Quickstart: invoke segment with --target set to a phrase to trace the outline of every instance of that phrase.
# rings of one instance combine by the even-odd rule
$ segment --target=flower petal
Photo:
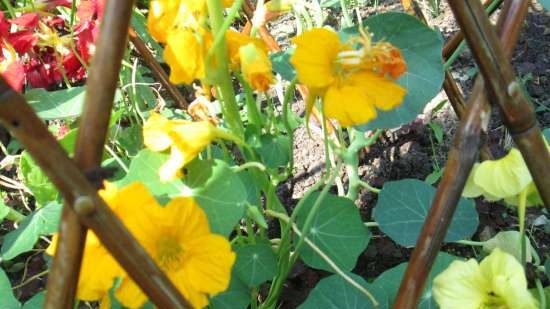
[[[224,291],[228,287],[230,280],[231,270],[236,258],[236,254],[232,251],[229,243],[224,237],[214,234],[210,234],[205,236],[197,238],[186,244],[186,253],[189,259],[184,268],[183,272],[193,287],[199,291],[212,295]]]
[[[143,293],[139,287],[130,277],[126,277],[122,282],[119,288],[115,292],[115,296],[120,303],[126,307],[131,308],[140,308],[147,300],[147,296]]]
[[[490,195],[501,199],[517,195],[527,187],[533,181],[530,174],[519,150],[512,148],[506,156],[497,160],[488,160],[481,163],[476,172],[474,178],[474,182],[486,192]]]
[[[369,103],[384,111],[392,109],[400,105],[402,102],[406,93],[406,90],[398,84],[387,78],[373,72],[361,72],[350,76],[348,82],[353,85],[360,86],[364,88],[369,99]]]
[[[502,251],[497,247],[480,264],[480,270],[483,276],[489,280],[491,285],[491,291],[502,301],[504,301],[508,308],[516,308],[520,309],[537,308],[536,302],[530,293],[527,288],[527,282],[523,268],[519,262],[511,255]]]
[[[485,292],[489,287],[489,283],[484,279],[479,270],[479,266],[476,260],[471,259],[467,261],[453,261],[450,266],[436,277],[433,282],[432,290],[436,301],[442,309],[478,309],[485,302]]]
[[[324,28],[317,28],[307,31],[296,37],[292,41],[297,47],[290,61],[296,69],[298,78],[300,82],[311,88],[323,88],[328,86],[335,80],[334,63],[338,54],[343,48],[343,44],[341,43],[337,33],[331,30]]]
[[[323,100],[323,111],[328,118],[336,119],[344,127],[348,127],[353,125],[364,124],[375,118],[377,114],[373,104],[372,104],[363,87],[345,84],[341,85],[335,85],[328,88]]]
[[[172,145],[172,141],[168,133],[171,129],[172,125],[168,119],[161,115],[154,112],[147,120],[144,124],[143,131],[144,145],[154,151],[163,151]]]

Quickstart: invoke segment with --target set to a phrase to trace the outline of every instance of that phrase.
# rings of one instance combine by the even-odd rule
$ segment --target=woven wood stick
[[[458,22],[464,31],[470,47],[484,77],[491,100],[494,105],[498,106],[505,124],[511,132],[512,136],[523,156],[543,201],[550,212],[550,178],[547,173],[550,168],[550,154],[546,147],[540,128],[536,119],[534,109],[523,93],[509,61],[506,56],[505,51],[501,49],[497,36],[488,18],[483,12],[481,5],[477,1],[468,0],[464,1],[453,1],[449,3]],[[525,0],[520,3],[527,6],[529,1]]]
[[[64,204],[70,208],[78,215],[78,219],[88,227],[92,229],[107,249],[157,307],[162,308],[192,308],[158,266],[105,203],[98,195],[95,188],[90,184],[75,162],[70,159],[41,120],[37,116],[22,96],[11,89],[4,80],[0,78],[0,121],[24,146],[44,172],[63,195],[68,203]]]
[[[86,97],[75,146],[74,159],[79,168],[84,171],[100,167],[112,107],[122,58],[126,49],[127,31],[133,7],[133,0],[119,0],[117,1],[107,1],[97,45],[96,52],[92,60],[86,85]],[[86,234],[86,229],[68,204],[74,202],[66,196],[65,205],[63,209],[59,229],[59,239],[50,274],[48,278],[46,298],[44,308],[51,309],[64,308],[68,309],[73,308],[74,304]]]
[[[169,81],[169,76],[155,58],[149,49],[143,41],[131,27],[129,31],[129,36],[130,40],[142,57],[142,58],[145,63],[151,70],[151,71],[155,77],[166,89],[168,93],[180,108],[186,110],[189,104],[183,96],[177,87]]]
[[[480,136],[489,120],[490,115],[484,89],[483,79],[477,78],[475,84],[471,98],[467,105],[464,118],[462,119],[451,149],[443,176],[429,212],[403,278],[393,308],[416,308],[427,278],[443,241],[470,171],[477,158],[481,141]],[[510,55],[519,35],[519,29],[527,11],[527,3],[523,0],[512,0],[507,6],[506,14],[500,16],[501,24],[501,38],[507,54]]]

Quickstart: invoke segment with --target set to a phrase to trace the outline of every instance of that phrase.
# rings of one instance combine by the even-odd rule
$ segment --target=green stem
[[[261,306],[261,308],[267,308],[271,309],[275,307],[285,281],[293,265],[290,261],[290,244],[292,235],[291,232],[292,223],[295,221],[296,217],[304,206],[305,202],[312,193],[317,191],[325,182],[325,181],[328,176],[326,173],[319,182],[318,182],[309,189],[300,200],[293,211],[287,224],[283,225],[281,222],[282,231],[281,242],[278,254],[278,268],[277,275],[274,279],[265,302]]]
[[[526,204],[527,194],[527,189],[524,189],[519,196],[518,214],[519,226],[520,239],[521,253],[521,263],[524,268],[526,264],[526,246],[525,223]]]
[[[16,18],[16,14],[14,8],[11,4],[9,0],[2,0],[9,13],[11,18],[13,19]]]
[[[486,243],[482,242],[467,240],[460,240],[455,242],[457,243],[457,244],[473,246],[482,246]]]
[[[303,245],[305,239],[309,234],[311,226],[316,215],[319,209],[321,204],[327,195],[341,167],[341,163],[339,163],[329,179],[313,205],[310,210],[303,225],[302,230],[303,235],[295,246],[295,254],[292,256],[290,265],[293,265],[296,261],[299,255],[299,251]]]
[[[376,188],[371,186],[371,185],[366,182],[362,180],[359,180],[358,183],[360,186],[370,191],[371,192],[378,194],[381,192],[381,189]]]
[[[244,1],[245,0],[236,0],[231,7],[226,18],[220,28],[215,37],[211,48],[207,53],[206,60],[208,64],[213,55],[218,46],[224,42],[226,32],[233,23]]]
[[[244,163],[242,165],[231,167],[232,171],[236,173],[240,172],[246,169],[252,168],[256,168],[261,171],[265,171],[267,170],[266,166],[259,162],[255,162],[252,161]]]
[[[295,223],[291,225],[295,233],[302,239],[304,239],[304,241],[318,255],[332,268],[335,273],[341,277],[352,286],[358,290],[366,295],[371,301],[375,307],[378,306],[378,303],[374,297],[369,291],[359,284],[349,276],[324,252],[313,242],[308,238],[304,236],[304,232],[299,230]],[[284,214],[267,210],[266,214],[284,221],[289,222],[289,218]]]
[[[535,280],[535,282],[539,297],[539,308],[542,309],[546,309],[546,294],[544,290],[544,288],[540,279],[537,277]]]
[[[207,0],[207,3],[211,27],[216,36],[220,38],[217,46],[213,46],[216,66],[214,80],[218,87],[218,94],[222,107],[224,119],[231,131],[236,135],[240,137],[244,137],[244,128],[240,117],[239,110],[236,100],[229,69],[228,53],[225,35],[223,12],[223,8],[220,0]]]
[[[263,123],[258,106],[255,101],[253,96],[253,92],[249,84],[243,78],[242,74],[236,74],[236,75],[240,82],[243,87],[244,92],[245,96],[245,101],[248,119],[249,123],[254,127],[258,137],[261,133],[261,128],[263,127]]]
[[[294,169],[294,158],[293,153],[294,137],[290,122],[290,102],[294,96],[296,83],[298,82],[296,76],[290,83],[284,96],[282,107],[282,113],[283,123],[290,141],[289,144],[289,167],[288,169],[291,174]]]
[[[360,185],[377,194],[381,190],[372,187],[367,183],[363,181],[359,178],[358,171],[359,164],[358,153],[361,149],[369,146],[376,142],[383,131],[379,129],[369,138],[365,138],[364,133],[353,129],[348,130],[348,131],[352,139],[351,145],[347,148],[342,157],[343,161],[344,161],[349,181],[348,191],[346,197],[354,201],[357,199]]]
[[[340,6],[343,14],[344,20],[346,24],[346,27],[350,27],[353,26],[353,22],[348,10],[346,3],[346,0],[340,0]]]
[[[18,223],[19,222],[26,218],[26,216],[22,214],[18,211],[6,205],[5,207],[9,208],[8,213],[5,218],[8,220]]]

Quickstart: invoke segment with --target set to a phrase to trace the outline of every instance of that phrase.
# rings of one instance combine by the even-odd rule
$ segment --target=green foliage
[[[412,16],[402,13],[386,13],[372,16],[366,19],[363,24],[374,34],[374,41],[384,40],[391,43],[400,49],[407,64],[407,71],[397,82],[407,89],[407,94],[400,107],[386,112],[378,111],[378,118],[359,128],[364,131],[379,128],[394,128],[414,120],[422,111],[426,103],[440,91],[444,76],[443,71],[442,50],[443,42],[441,36],[435,31],[429,28]],[[357,35],[359,30],[355,27],[345,29],[340,32],[341,38],[345,40],[352,36]]]
[[[269,244],[262,242],[263,243],[249,244],[236,248],[237,258],[234,267],[235,273],[242,282],[249,287],[257,287],[261,284],[271,279],[276,275],[277,269],[277,263],[275,254]]]
[[[373,283],[369,284],[368,287],[380,303],[380,308],[391,308],[408,263],[403,263],[395,267],[386,271],[375,279]],[[457,257],[443,253],[439,253],[428,277],[426,281],[426,285],[420,299],[417,309],[428,309],[437,308],[431,291],[433,279],[450,265]]]
[[[250,293],[248,288],[239,278],[237,274],[233,271],[228,289],[210,299],[209,309],[247,309],[250,302]]]
[[[58,191],[46,175],[35,162],[27,151],[24,151],[21,155],[19,168],[24,182],[29,189],[30,189],[39,205],[43,205],[58,198]]]
[[[38,115],[43,119],[47,120],[73,118],[80,115],[85,95],[85,87],[75,87],[68,89],[60,90],[51,92],[41,88],[33,89],[30,90],[25,93],[25,97],[30,105],[34,108]]]
[[[374,307],[367,297],[345,280],[336,274],[321,280],[315,287],[306,300],[299,308],[304,309],[335,308],[342,309],[353,308],[351,309],[391,308],[401,281],[408,263],[404,263],[386,271],[375,279],[373,283],[366,283],[364,279],[354,274],[350,274],[353,279],[372,293],[374,297],[379,303],[379,307]],[[437,308],[431,292],[431,283],[434,277],[445,269],[453,261],[458,258],[444,253],[440,253],[437,258],[431,271],[425,288],[417,308],[422,309],[426,309]]]
[[[288,151],[290,144],[290,140],[288,136],[282,135],[275,136],[273,135],[265,135],[260,138],[259,145],[257,149],[263,163],[269,168],[277,168],[286,165],[290,159],[290,155]]]
[[[319,309],[324,308],[353,309],[364,309],[373,308],[366,296],[341,277],[337,275],[333,275],[321,280],[310,293],[305,302],[298,307],[298,309]],[[364,279],[357,275],[353,274],[348,275],[362,286],[368,289],[368,285]]]
[[[540,4],[548,11],[550,11],[550,0],[539,0]]]
[[[129,167],[129,171],[124,178],[117,182],[117,185],[121,187],[137,181],[142,182],[151,192],[154,196],[178,196],[185,188],[181,180],[176,180],[164,183],[160,181],[158,174],[159,169],[169,156],[166,154],[156,152],[146,149],[142,149],[133,159]]]
[[[233,172],[225,162],[220,160],[196,160],[187,166],[188,173],[185,178],[185,184],[191,189],[190,194],[206,212],[211,230],[227,237],[239,220],[243,217],[248,197],[247,191],[237,174]]]
[[[314,216],[313,223],[309,229],[308,238],[328,256],[341,268],[349,271],[354,268],[358,257],[368,244],[371,235],[367,227],[363,224],[358,210],[352,201],[346,198],[330,195],[323,199],[317,212]],[[300,251],[301,257],[306,264],[312,267],[332,272],[334,271],[316,252],[307,245],[304,245]],[[304,208],[297,217],[297,226],[302,230],[307,216],[320,194],[314,193],[309,196],[304,203]]]
[[[19,302],[13,294],[10,282],[4,271],[0,267],[0,308],[5,309],[19,309],[21,306]]]
[[[7,260],[13,259],[20,254],[31,250],[41,235],[48,235],[56,232],[59,222],[62,206],[55,202],[50,202],[42,208],[36,211],[22,220],[19,227],[15,230],[6,234],[0,251],[2,259]]]
[[[385,183],[384,187],[379,195],[378,203],[374,210],[374,217],[379,224],[381,230],[402,246],[410,247],[414,246],[418,237],[432,201],[435,196],[435,188],[422,181],[411,179],[403,180]],[[476,230],[479,223],[479,219],[472,200],[461,198],[446,236],[445,241],[450,242],[465,239],[472,235]]]
[[[35,295],[30,299],[26,302],[24,304],[21,309],[34,309],[43,308],[43,305],[45,301],[45,294],[47,294],[43,291]]]
[[[284,80],[291,81],[296,77],[296,71],[290,63],[290,59],[295,49],[289,49],[273,53],[269,56],[272,63],[272,67],[275,72],[281,75]]]

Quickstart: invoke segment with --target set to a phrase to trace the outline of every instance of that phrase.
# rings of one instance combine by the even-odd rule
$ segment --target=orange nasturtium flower
[[[172,200],[164,207],[160,206],[142,183],[133,183],[119,190],[115,185],[106,183],[106,188],[98,192],[110,207],[190,303],[196,308],[202,308],[208,305],[208,296],[214,295],[226,289],[229,284],[231,269],[236,257],[225,237],[211,233],[205,212],[190,197],[179,197]],[[115,296],[125,306],[131,308],[139,308],[147,301],[147,297],[124,271],[120,267],[100,243],[91,231],[86,241],[77,297],[84,300],[105,300],[116,276],[122,279],[120,286],[115,291]],[[48,249],[48,253],[53,253],[54,242]]]
[[[307,104],[307,111],[309,115],[317,96],[323,98],[323,110],[326,116],[337,120],[344,127],[366,123],[377,116],[376,108],[383,110],[389,110],[401,104],[407,91],[394,81],[406,71],[406,65],[400,51],[390,43],[384,42],[372,43],[370,34],[361,29],[361,35],[347,42],[341,42],[337,33],[329,29],[323,28],[314,28],[294,38],[293,42],[297,47],[290,61],[296,69],[299,81],[307,86],[310,92]]]
[[[160,152],[170,149],[170,157],[159,170],[159,174],[162,181],[168,181],[183,176],[180,169],[190,162],[208,145],[216,138],[222,138],[230,140],[236,140],[231,134],[221,129],[216,127],[208,121],[204,121],[170,120],[159,114],[154,113],[150,116],[143,126],[144,145],[154,151]]]

